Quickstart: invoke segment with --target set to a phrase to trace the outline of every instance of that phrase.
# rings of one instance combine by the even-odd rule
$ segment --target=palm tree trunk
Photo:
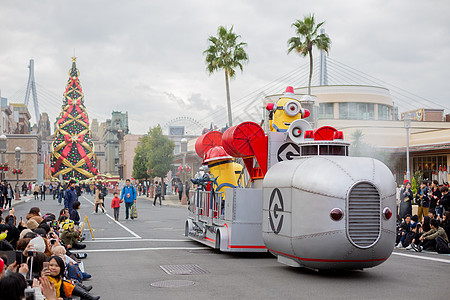
[[[308,95],[311,95],[311,84],[313,69],[313,61],[312,52],[311,50],[309,51],[310,65],[309,79],[308,88]]]
[[[230,95],[229,84],[229,79],[227,71],[225,69],[225,78],[226,84],[227,102],[228,120],[228,125],[229,127],[233,126],[232,124],[232,120],[231,103]]]

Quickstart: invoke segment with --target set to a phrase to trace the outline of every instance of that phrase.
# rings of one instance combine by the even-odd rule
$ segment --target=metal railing
[[[189,196],[190,202],[189,209],[192,213],[200,218],[223,219],[224,213],[224,192],[212,193],[210,191],[192,190],[189,192]]]

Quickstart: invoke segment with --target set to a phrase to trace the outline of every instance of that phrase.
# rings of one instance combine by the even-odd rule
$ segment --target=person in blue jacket
[[[73,208],[73,203],[78,200],[78,199],[75,188],[76,182],[73,178],[69,182],[68,188],[66,189],[64,197],[64,208],[70,209],[69,210],[69,214],[72,212]]]
[[[126,184],[123,188],[122,190],[120,200],[124,200],[125,204],[126,212],[126,219],[129,219],[129,211],[132,206],[136,201],[136,191],[135,187],[131,184],[130,179],[126,179]],[[135,219],[132,216],[131,219]]]

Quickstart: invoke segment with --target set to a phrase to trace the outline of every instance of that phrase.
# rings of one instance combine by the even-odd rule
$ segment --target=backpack
[[[81,283],[83,278],[82,272],[78,264],[74,264],[73,262],[70,262],[66,264],[66,277],[69,279],[75,280]]]

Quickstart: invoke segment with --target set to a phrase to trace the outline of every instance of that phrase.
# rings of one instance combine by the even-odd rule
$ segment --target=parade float
[[[84,96],[79,79],[79,71],[76,66],[76,59],[74,56],[71,69],[69,71],[69,77],[64,94],[62,111],[57,119],[55,131],[55,139],[51,147],[51,171],[52,177],[59,181],[67,181],[71,179],[82,181],[93,177],[99,173],[96,167],[97,161],[89,127],[89,121],[84,102]]]
[[[196,190],[191,190],[190,197],[189,215],[185,223],[185,235],[213,248],[228,252],[261,252],[270,251],[280,262],[290,266],[317,269],[362,269],[376,266],[387,260],[393,250],[395,239],[395,185],[393,176],[388,167],[376,159],[348,156],[348,143],[344,141],[343,133],[329,126],[313,129],[308,121],[309,111],[302,108],[294,93],[292,87],[288,87],[283,95],[274,103],[269,103],[266,108],[269,112],[269,131],[265,133],[261,126],[253,122],[245,122],[227,129],[223,134],[218,131],[210,131],[198,138],[195,147],[196,152],[203,160],[202,170],[192,182],[196,185]],[[245,167],[237,177],[234,166],[239,159]],[[241,180],[248,176],[248,181]]]

